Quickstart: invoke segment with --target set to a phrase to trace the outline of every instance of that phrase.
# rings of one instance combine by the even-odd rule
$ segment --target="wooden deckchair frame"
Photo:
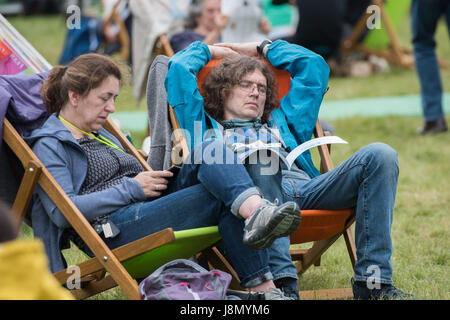
[[[341,47],[341,55],[344,59],[353,49],[367,55],[374,55],[385,59],[390,63],[402,67],[410,69],[414,69],[414,57],[411,50],[401,46],[384,7],[385,0],[372,0],[371,5],[377,5],[380,9],[380,17],[385,28],[390,42],[389,48],[382,50],[378,50],[370,48],[358,42],[358,40],[366,29],[366,24],[368,19],[371,15],[371,13],[364,12],[353,29],[349,37],[342,40]]]
[[[108,248],[83,215],[77,208],[26,143],[7,119],[4,119],[3,139],[8,145],[14,153],[24,165],[26,170],[12,208],[15,215],[22,221],[25,211],[28,206],[35,186],[39,184],[57,206],[68,221],[75,230],[92,251],[97,258],[94,258],[103,268],[109,272],[114,280],[124,291],[127,296],[131,299],[140,299],[137,283],[131,277],[120,263],[118,257]],[[170,234],[170,231],[165,233]]]
[[[385,59],[391,64],[410,69],[414,69],[414,53],[409,49],[401,46],[396,33],[390,21],[384,5],[387,0],[372,0],[371,5],[377,5],[380,9],[380,17],[389,39],[389,48],[382,50],[377,50],[366,46],[358,42],[358,40],[366,29],[366,23],[371,14],[371,13],[364,12],[353,29],[351,34],[341,42],[341,57],[344,58],[352,51],[358,51],[366,55],[374,55]],[[439,67],[446,69],[450,67],[449,62],[438,58]]]
[[[57,206],[64,216],[93,253],[94,257],[77,265],[80,269],[82,288],[70,291],[76,298],[82,299],[104,291],[119,285],[129,299],[140,299],[137,283],[125,269],[121,262],[169,243],[175,241],[175,233],[170,227],[142,238],[113,250],[109,248],[66,194],[8,120],[4,118],[3,140],[23,164],[25,168],[25,172],[14,202],[12,207],[12,211],[19,221],[19,228],[30,202],[35,187],[38,183]],[[135,156],[146,170],[151,170],[151,168],[125,136],[109,117],[104,128],[117,137],[126,151]],[[238,279],[236,274],[229,264],[214,247],[209,247],[201,252],[211,265],[231,273],[233,277],[232,283],[234,287],[238,286]],[[66,269],[53,274],[63,286],[72,274]],[[107,271],[109,275],[105,277]]]
[[[111,12],[102,23],[101,30],[102,34],[103,34],[107,25],[112,21],[116,23],[119,28],[119,32],[118,34],[119,40],[121,44],[120,55],[124,61],[128,61],[130,56],[130,38],[125,24],[120,15],[117,11],[119,5],[122,0],[117,0],[113,7]]]
[[[158,55],[165,55],[169,57],[173,56],[174,52],[171,46],[166,34],[160,34],[156,40],[155,43],[153,55],[155,57]]]

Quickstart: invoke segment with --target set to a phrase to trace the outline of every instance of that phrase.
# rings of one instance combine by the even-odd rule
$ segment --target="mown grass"
[[[418,79],[415,70],[408,70],[398,67],[392,66],[389,73],[376,73],[364,78],[332,78],[329,82],[330,90],[325,96],[325,101],[365,97],[377,97],[416,94],[420,93],[420,88]],[[436,52],[440,58],[450,63],[450,46],[449,35],[443,18],[438,25],[436,36],[437,45]],[[406,18],[399,27],[397,33],[400,44],[406,48],[412,49],[411,38],[410,20]],[[450,92],[450,68],[441,71],[442,81],[444,87],[444,91]]]
[[[340,136],[351,144],[332,146],[332,156],[335,166],[343,161],[359,148],[375,141],[385,142],[398,151],[400,172],[392,233],[394,252],[392,260],[394,271],[394,281],[398,287],[423,299],[450,299],[450,280],[449,265],[450,239],[448,213],[450,206],[450,133],[423,137],[415,135],[415,129],[423,123],[421,117],[396,117],[369,118],[355,117],[331,121]],[[324,99],[329,100],[395,95],[418,94],[420,89],[415,71],[396,68],[392,68],[390,73],[375,74],[365,78],[340,78],[330,79],[330,90]],[[62,47],[66,30],[64,20],[59,16],[35,16],[31,17],[14,17],[8,19],[28,41],[52,64],[57,64]],[[352,272],[344,241],[341,239],[322,256],[322,266],[310,268],[300,279],[299,286],[301,290],[349,287],[349,282]],[[117,111],[132,110],[137,108],[133,98],[131,84],[125,83],[117,102]],[[438,52],[441,57],[450,57],[450,48],[445,25],[441,22],[438,29]],[[400,42],[404,45],[410,47],[409,19],[405,19],[399,31]],[[72,248],[64,252],[70,264],[78,262],[86,258],[78,249]],[[123,292],[117,288],[96,296],[94,299],[125,299]],[[441,70],[445,91],[450,91],[450,70]],[[136,145],[141,145],[145,132],[131,132]],[[21,237],[32,236],[31,229],[23,227]],[[143,100],[138,108],[145,108]],[[319,158],[314,154],[314,159]]]
[[[335,166],[345,160],[354,152],[363,146],[376,141],[387,143],[398,151],[400,170],[392,233],[394,251],[392,261],[394,272],[394,281],[397,286],[423,299],[450,299],[449,260],[450,244],[449,240],[450,220],[448,216],[450,205],[450,164],[448,160],[450,155],[450,133],[433,136],[419,137],[415,134],[415,128],[419,126],[422,120],[418,117],[400,117],[364,118],[355,117],[333,122],[340,137],[348,141],[350,145],[337,145],[332,147],[332,156]],[[310,290],[320,288],[330,288],[348,287],[352,272],[344,241],[341,239],[323,255],[321,267],[311,267],[301,278],[299,284],[301,289]]]

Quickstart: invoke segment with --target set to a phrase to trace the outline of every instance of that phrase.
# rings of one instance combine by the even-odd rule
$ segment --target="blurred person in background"
[[[450,34],[450,1],[446,0],[413,0],[411,10],[412,36],[416,70],[419,78],[421,89],[422,107],[424,120],[425,124],[416,131],[420,134],[426,134],[444,132],[448,131],[448,129],[442,105],[443,90],[437,57],[435,52],[436,42],[434,38],[438,21],[443,15],[445,16],[448,30]]]
[[[170,43],[175,53],[186,48],[191,43],[195,41],[201,41],[207,45],[211,45],[220,41],[222,32],[228,23],[229,17],[221,12],[221,0],[193,0],[189,8],[189,14],[185,24],[185,30],[175,34],[170,38]],[[270,22],[264,17],[259,20],[259,28],[262,33],[267,34],[270,32]]]

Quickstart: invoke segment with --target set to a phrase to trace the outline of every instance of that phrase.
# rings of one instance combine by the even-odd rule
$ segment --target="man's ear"
[[[69,90],[68,93],[69,101],[72,105],[72,106],[76,107],[78,104],[80,99],[80,95],[75,92],[71,90]]]

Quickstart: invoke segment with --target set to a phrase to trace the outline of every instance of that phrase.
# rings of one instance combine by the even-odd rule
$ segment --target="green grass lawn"
[[[355,79],[356,78],[331,78],[329,83],[330,89],[324,99],[327,100],[334,100],[354,98],[392,96],[414,94],[420,94],[420,88],[418,79],[415,70],[408,70],[393,66],[390,72],[373,74],[368,77]],[[436,32],[437,48],[437,53],[440,58],[450,62],[450,46],[449,35],[443,18],[439,24]],[[398,28],[398,36],[400,44],[405,47],[411,49],[411,31],[409,26],[410,22],[409,19],[405,19]],[[450,92],[450,67],[446,70],[441,70],[442,81],[445,92]]]
[[[421,119],[416,117],[363,118],[355,117],[334,122],[339,136],[348,141],[350,145],[336,145],[332,147],[332,156],[335,166],[346,159],[358,149],[363,146],[376,141],[387,143],[398,151],[400,173],[392,232],[393,245],[394,249],[392,261],[394,272],[394,282],[398,287],[414,294],[423,299],[449,299],[450,277],[450,244],[449,240],[450,220],[448,215],[450,207],[450,164],[448,160],[450,156],[450,133],[419,138],[415,133],[415,128],[421,124]],[[331,248],[323,257],[321,267],[311,267],[300,279],[300,289],[333,288],[347,287],[352,272],[344,240],[340,239],[337,246]]]
[[[336,127],[338,135],[351,143],[332,147],[332,158],[336,166],[361,147],[376,141],[387,143],[398,151],[400,168],[399,183],[392,230],[394,252],[392,260],[395,284],[400,288],[423,299],[450,299],[449,229],[450,187],[450,133],[423,137],[415,135],[415,130],[422,122],[421,117],[387,117],[371,118],[354,117],[330,122]],[[326,96],[326,100],[337,100],[355,98],[415,94],[419,94],[419,85],[415,71],[396,68],[392,68],[390,73],[375,74],[365,78],[336,78],[330,80],[330,90]],[[62,48],[66,29],[64,21],[60,16],[38,16],[34,17],[16,17],[8,19],[28,41],[52,64],[56,65]],[[341,238],[337,243],[324,254],[320,267],[312,267],[300,278],[299,285],[301,290],[349,287],[352,270],[344,242]],[[132,110],[136,109],[136,104],[132,96],[132,86],[125,84],[118,99],[117,111]],[[445,25],[441,22],[438,29],[438,52],[441,57],[450,57],[450,47]],[[410,48],[409,22],[406,18],[399,32],[401,43]],[[119,288],[95,297],[99,299],[121,299],[126,298]],[[74,248],[64,253],[72,264],[86,258]],[[443,70],[442,75],[445,91],[450,92],[450,70]],[[132,132],[135,143],[139,146],[145,133],[139,132]],[[31,236],[30,230],[24,227],[21,236]],[[141,101],[140,107],[142,111],[145,104]]]

